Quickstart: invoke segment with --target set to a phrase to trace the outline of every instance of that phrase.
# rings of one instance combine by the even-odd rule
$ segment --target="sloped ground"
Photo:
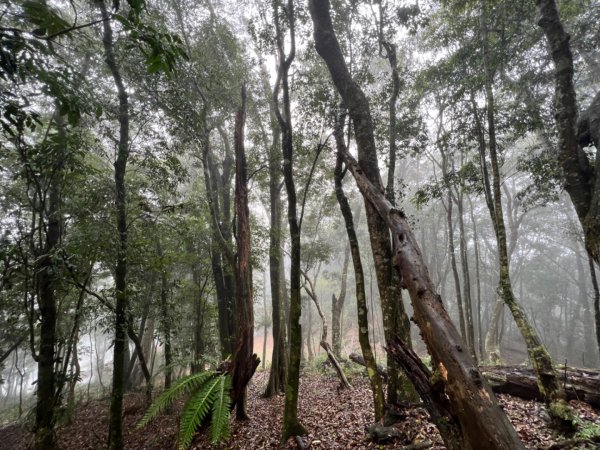
[[[303,441],[313,449],[376,449],[380,446],[365,440],[365,426],[372,421],[371,410],[372,406],[370,390],[366,378],[356,377],[351,381],[353,386],[351,390],[337,390],[337,379],[329,376],[313,375],[304,377],[301,381],[300,404],[300,419],[311,434]],[[265,400],[261,396],[266,384],[268,373],[257,373],[249,390],[249,409],[252,419],[241,423],[233,422],[231,439],[226,444],[213,448],[248,450],[278,448],[283,406],[283,396]],[[126,448],[134,450],[161,450],[174,448],[177,429],[176,407],[171,414],[159,416],[144,429],[136,430],[135,425],[143,414],[145,408],[143,395],[134,394],[126,396],[125,409]],[[103,399],[80,405],[73,423],[59,430],[58,438],[62,450],[104,449],[108,430],[108,417],[109,399]],[[546,426],[543,420],[543,405],[533,401],[526,401],[508,396],[500,396],[501,404],[528,449],[544,449],[558,440]],[[434,444],[431,448],[438,450],[445,449],[435,427],[428,420],[427,412],[420,408],[413,408],[406,411],[406,418],[399,426],[405,437],[388,445],[387,449],[400,449],[407,444],[423,441],[430,441]],[[8,450],[26,449],[31,441],[31,435],[22,425],[11,425],[0,430],[0,448]],[[582,419],[600,424],[600,412],[581,402],[570,402]],[[193,449],[212,449],[205,435],[201,434],[194,440]],[[296,448],[296,444],[291,441],[284,448]]]

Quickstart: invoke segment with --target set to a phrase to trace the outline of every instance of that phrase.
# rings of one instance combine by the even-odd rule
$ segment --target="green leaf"
[[[47,34],[54,34],[70,28],[70,24],[56,13],[53,9],[48,6],[45,1],[35,0],[31,0],[23,2],[23,9],[28,20],[38,27],[34,30],[34,33],[39,36],[43,36]]]
[[[211,429],[210,427],[211,441],[214,444],[229,438],[229,418],[231,402],[231,398],[229,393],[231,388],[231,379],[230,375],[225,375],[218,378],[220,382],[215,397],[212,407],[211,418]]]
[[[223,382],[220,376],[209,381],[196,393],[191,396],[185,405],[181,415],[179,437],[179,449],[186,450],[191,443],[197,429],[209,412],[212,404],[217,394],[219,385]]]
[[[149,423],[153,418],[168,407],[176,399],[185,393],[192,391],[202,385],[215,376],[215,372],[203,372],[191,375],[180,380],[169,389],[162,393],[153,403],[137,426],[138,429],[143,427]]]

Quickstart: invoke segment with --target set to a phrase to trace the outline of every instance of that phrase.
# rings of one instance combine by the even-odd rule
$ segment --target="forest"
[[[0,19],[0,447],[4,449],[355,449],[542,450],[600,448],[600,179],[600,157],[600,2],[585,0],[1,0]]]

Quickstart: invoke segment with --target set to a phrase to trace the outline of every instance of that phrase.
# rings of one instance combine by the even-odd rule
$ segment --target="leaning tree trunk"
[[[360,253],[359,243],[355,229],[352,211],[343,189],[342,178],[342,157],[340,153],[345,147],[341,123],[337,125],[334,134],[338,151],[335,172],[335,192],[344,220],[347,232],[350,250],[351,250],[354,270],[359,340],[373,395],[375,421],[382,419],[385,413],[385,401],[383,389],[376,362],[369,340],[369,322],[364,275]]]
[[[248,205],[248,194],[246,160],[244,144],[244,129],[246,113],[246,90],[244,84],[241,90],[241,106],[237,113],[235,123],[235,159],[236,163],[235,182],[235,200],[237,227],[236,284],[235,306],[236,316],[236,337],[235,350],[232,363],[232,404],[236,409],[236,417],[240,419],[247,419],[246,402],[246,388],[260,361],[256,354],[253,354],[253,344],[254,322],[253,310],[252,277],[250,259],[250,217]]]
[[[405,217],[386,200],[379,185],[372,185],[364,170],[349,153],[343,151],[342,155],[358,184],[366,204],[370,205],[368,214],[378,214],[387,226],[387,232],[391,232],[395,248],[394,263],[409,291],[417,323],[436,367],[436,385],[429,387],[439,397],[428,406],[433,417],[443,417],[436,422],[449,449],[476,449],[483,448],[506,449],[523,449],[522,445],[507,418],[498,405],[491,391],[483,379],[443,306],[440,298],[436,293],[411,230]],[[328,0],[309,0],[309,6],[314,26],[314,35],[317,51],[326,62],[334,82],[349,108],[355,126],[358,149],[364,154],[365,147],[375,150],[374,132],[368,104],[364,94],[351,78],[340,50],[330,17]],[[415,365],[415,371],[408,371],[421,395],[428,391],[417,386],[429,384],[429,379],[419,360],[411,357],[410,349],[404,348],[405,357],[398,358],[406,369]],[[449,411],[453,420],[448,423],[447,416],[439,413],[442,409]]]
[[[112,75],[117,90],[119,101],[119,136],[116,160],[114,164],[115,194],[115,203],[118,237],[119,241],[115,273],[116,304],[115,309],[115,334],[113,360],[113,379],[110,412],[110,423],[109,442],[108,446],[110,450],[120,450],[124,448],[123,431],[123,402],[125,363],[124,359],[128,325],[127,316],[128,295],[127,290],[127,230],[125,173],[129,154],[129,109],[128,96],[114,54],[113,35],[110,23],[110,18],[104,0],[97,1],[103,20],[103,42],[105,54],[105,61]]]
[[[409,344],[410,340],[409,322],[402,303],[402,295],[399,280],[394,280],[395,275],[392,269],[392,244],[387,226],[370,203],[366,203],[365,208],[372,252],[381,304],[385,339],[389,343],[397,334]],[[339,70],[332,76],[346,107],[348,108],[353,121],[354,131],[358,149],[358,159],[369,181],[379,188],[383,188],[377,160],[377,153],[374,141],[369,138],[369,134],[373,127],[373,123],[370,115],[365,108],[367,100],[356,84],[352,82],[349,72],[346,77],[339,77]],[[388,365],[390,381],[388,389],[388,403],[392,405],[398,403],[398,395],[402,389],[398,369],[393,359],[388,357]],[[324,47],[317,44],[317,51]],[[309,2],[316,5],[321,2]]]
[[[590,256],[596,263],[600,263],[600,183],[595,181],[594,172],[598,173],[600,166],[600,158],[596,157],[596,166],[594,171],[582,147],[591,144],[600,149],[600,92],[595,96],[589,108],[579,119],[574,84],[574,73],[573,56],[569,45],[570,36],[564,29],[560,19],[555,0],[535,0],[541,17],[538,23],[546,36],[549,50],[555,65],[555,97],[556,119],[559,138],[559,154],[565,179],[565,188],[571,198],[584,232],[586,248]],[[600,308],[597,294],[595,298],[596,328],[598,343],[600,350]]]
[[[353,175],[365,199],[375,205],[379,214],[385,218],[396,244],[397,251],[394,260],[395,269],[400,271],[409,291],[414,311],[414,317],[434,363],[435,371],[430,375],[415,354],[400,341],[393,343],[391,352],[409,375],[419,394],[426,397],[425,402],[449,449],[476,449],[483,448],[506,449],[522,449],[523,447],[516,434],[468,352],[464,343],[443,306],[440,296],[435,293],[434,287],[423,261],[422,255],[406,219],[402,213],[392,207],[380,191],[367,180],[360,166],[349,153],[345,152],[343,157]]]

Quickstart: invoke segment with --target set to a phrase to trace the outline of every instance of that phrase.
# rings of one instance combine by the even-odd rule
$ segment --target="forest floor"
[[[404,437],[394,441],[384,447],[366,440],[365,427],[372,422],[372,400],[368,380],[362,376],[355,376],[351,379],[352,389],[338,390],[338,380],[331,375],[314,375],[302,376],[300,389],[299,418],[310,433],[303,441],[313,449],[401,449],[407,444],[428,441],[432,443],[431,449],[440,450],[445,448],[435,427],[428,419],[428,414],[421,408],[417,407],[406,410],[406,417],[398,426]],[[268,377],[268,372],[257,372],[249,389],[248,398],[248,409],[251,419],[245,422],[232,422],[231,437],[227,443],[219,446],[210,446],[205,432],[198,434],[193,444],[192,449],[226,449],[247,450],[277,448],[279,444],[283,407],[283,396],[265,400],[262,396]],[[135,450],[167,450],[175,447],[177,428],[177,408],[153,420],[146,428],[139,430],[134,427],[145,411],[144,396],[140,394],[126,395],[124,411],[126,449]],[[68,450],[104,449],[107,435],[109,399],[101,399],[79,404],[72,424],[61,428],[58,433],[59,449]],[[560,440],[546,425],[543,419],[545,405],[534,401],[528,401],[501,394],[499,400],[525,445],[529,449],[543,449]],[[25,450],[30,443],[32,435],[24,424],[14,424],[0,429],[0,448],[7,450]],[[600,412],[581,402],[574,401],[570,403],[582,419],[600,425]],[[296,448],[296,442],[290,441],[283,449]]]

